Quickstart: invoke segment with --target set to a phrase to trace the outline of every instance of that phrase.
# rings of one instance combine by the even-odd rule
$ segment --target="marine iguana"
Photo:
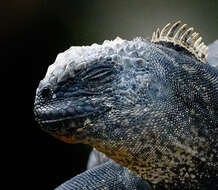
[[[137,38],[130,41],[117,38],[112,41],[105,41],[102,45],[94,44],[90,46],[73,47],[58,55],[54,64],[50,65],[46,75],[37,88],[34,109],[36,120],[44,130],[59,139],[68,143],[84,143],[90,145],[108,157],[103,163],[73,178],[56,189],[68,189],[147,189],[162,190],[167,189],[176,190],[217,189],[218,179],[218,144],[217,139],[218,135],[218,71],[216,67],[209,64],[206,59],[208,47],[201,42],[202,38],[192,28],[186,29],[187,25],[178,21],[174,24],[167,24],[162,30],[158,29],[154,32],[151,41],[141,38]],[[218,64],[216,55],[212,56],[213,64]],[[218,46],[214,45],[213,52],[218,51]]]

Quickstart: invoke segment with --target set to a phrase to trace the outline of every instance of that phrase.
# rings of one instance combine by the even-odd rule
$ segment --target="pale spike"
[[[197,34],[194,38],[192,46],[194,52],[197,51],[197,46],[195,46],[195,45],[197,41],[197,39],[198,41],[200,37],[198,35],[200,34]]]
[[[180,27],[178,31],[176,33],[174,37],[174,41],[177,42],[179,41],[181,36],[184,32],[186,28],[187,24],[183,24],[185,25],[182,25],[182,27]]]
[[[161,31],[160,36],[161,39],[164,39],[167,35],[168,32],[170,28],[169,28],[171,24],[172,23],[168,23]]]
[[[202,37],[199,36],[199,33],[193,32],[193,27],[186,29],[187,25],[188,24],[184,24],[179,28],[181,22],[182,21],[178,21],[172,25],[169,23],[160,31],[159,27],[154,33],[153,31],[152,39],[151,41],[156,43],[157,42],[169,42],[184,48],[191,53],[194,54],[197,59],[201,61],[206,63],[206,58],[208,54],[208,48],[202,41]],[[178,27],[179,29],[177,30]]]
[[[191,28],[190,28],[186,31],[185,32],[181,37],[180,40],[181,43],[188,44],[186,43],[187,41],[187,40],[189,37],[191,33],[194,29],[192,26]]]
[[[167,34],[168,39],[169,38],[173,38],[174,34],[174,33],[178,27],[181,23],[181,21],[177,21],[175,24],[174,23]]]
[[[159,40],[160,38],[160,29],[158,28],[156,32],[156,40]]]
[[[199,38],[199,33],[195,33],[197,34],[193,35],[192,40],[192,44],[193,50],[195,47],[194,45],[195,43]]]
[[[199,34],[195,32],[187,39],[186,43],[193,48],[194,43]]]
[[[208,47],[205,45],[203,45],[200,50],[204,55],[205,53],[205,49]]]
[[[193,38],[197,33],[198,32],[193,32],[191,36],[189,37]]]
[[[205,60],[207,58],[208,54],[208,49],[207,45],[204,49],[203,53],[205,56]]]
[[[201,49],[204,45],[203,41],[197,48],[198,55],[201,57],[202,57],[202,53]]]
[[[199,37],[195,42],[194,44],[194,48],[196,48],[196,50],[201,42],[202,38],[203,37]]]
[[[192,34],[187,40],[187,42],[190,42],[188,41],[193,42],[195,37],[197,37],[198,33],[195,32],[193,33]]]
[[[205,50],[205,52],[204,52],[207,58],[208,54],[208,47],[206,47]]]
[[[153,32],[152,39],[152,40],[150,41],[155,42],[156,38],[156,36],[155,32]]]
[[[195,35],[192,36],[192,40],[195,42],[197,39],[199,35],[200,34],[195,32],[193,34]]]
[[[204,44],[204,42],[202,42],[197,48],[199,51],[201,49]]]

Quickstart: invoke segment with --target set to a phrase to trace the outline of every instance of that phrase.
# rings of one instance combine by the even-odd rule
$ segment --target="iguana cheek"
[[[79,140],[73,136],[70,136],[68,137],[55,134],[50,134],[57,139],[58,139],[66,143],[73,144],[81,143],[81,140]]]

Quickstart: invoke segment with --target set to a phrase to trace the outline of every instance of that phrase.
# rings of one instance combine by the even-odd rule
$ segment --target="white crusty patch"
[[[59,82],[59,81],[63,80],[66,75],[67,77],[66,73],[68,73],[73,76],[75,70],[80,69],[87,66],[88,63],[97,59],[100,59],[109,55],[116,54],[119,49],[119,46],[124,43],[128,43],[127,41],[122,39],[118,37],[114,40],[110,41],[108,40],[104,41],[102,45],[97,44],[93,44],[90,46],[73,46],[71,47],[67,50],[61,53],[59,53],[54,63],[48,67],[48,69],[45,77],[42,82],[45,83],[55,81]]]

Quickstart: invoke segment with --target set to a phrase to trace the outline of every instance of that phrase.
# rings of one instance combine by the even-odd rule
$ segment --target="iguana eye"
[[[83,80],[94,81],[98,81],[108,77],[109,76],[113,73],[113,65],[100,65],[102,66],[97,66],[87,71],[85,77],[84,76]]]
[[[52,93],[51,89],[50,89],[46,87],[47,88],[42,89],[41,92],[41,97],[44,99],[50,99],[52,97]]]

